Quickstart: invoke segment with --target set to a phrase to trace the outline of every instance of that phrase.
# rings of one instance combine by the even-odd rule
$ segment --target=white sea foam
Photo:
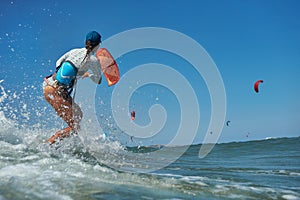
[[[18,177],[34,177],[40,174],[39,167],[31,165],[27,165],[22,163],[22,164],[11,165],[6,167],[4,167],[0,170],[0,174],[1,180],[4,180],[5,178]]]
[[[265,140],[277,139],[276,138],[276,137],[266,137]]]
[[[2,92],[1,91],[2,96],[0,98],[0,103],[2,103],[7,96],[7,94],[4,89],[4,87],[0,85],[0,88]],[[0,83],[4,82],[2,81],[4,80],[0,80]]]
[[[283,197],[281,198],[288,200],[299,200],[300,198],[299,196],[289,195],[291,194],[286,194],[281,196]]]

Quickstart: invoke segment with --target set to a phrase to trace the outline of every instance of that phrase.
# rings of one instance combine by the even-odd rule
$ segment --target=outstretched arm
[[[100,84],[102,80],[101,71],[100,65],[99,62],[93,62],[95,63],[91,66],[90,67],[90,68],[92,72],[92,73],[87,72],[84,74],[83,74],[82,78],[89,77],[90,77],[91,80],[97,84]]]

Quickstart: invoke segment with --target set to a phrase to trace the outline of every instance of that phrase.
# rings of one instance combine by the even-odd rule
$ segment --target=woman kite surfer
[[[46,100],[54,109],[59,117],[60,117],[66,122],[68,126],[62,130],[58,131],[46,141],[51,144],[55,143],[58,138],[61,140],[66,137],[70,137],[71,133],[76,133],[80,129],[79,124],[82,118],[82,112],[79,106],[75,103],[73,98],[71,96],[72,91],[76,83],[76,77],[81,75],[81,78],[89,77],[95,84],[100,84],[102,79],[101,72],[100,63],[94,54],[95,54],[101,43],[101,35],[95,31],[90,31],[86,36],[85,44],[85,48],[79,48],[73,49],[64,54],[61,58],[57,60],[56,65],[56,72],[49,76],[44,78],[43,86],[44,96]],[[90,70],[93,72],[91,73],[87,72]]]

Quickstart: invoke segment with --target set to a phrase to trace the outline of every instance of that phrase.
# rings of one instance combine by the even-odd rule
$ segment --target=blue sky
[[[1,69],[0,80],[4,80],[3,84],[7,90],[23,91],[25,86],[33,85],[37,87],[43,76],[49,74],[54,69],[55,61],[66,51],[75,47],[82,47],[85,34],[91,30],[98,30],[102,35],[104,40],[116,34],[130,29],[144,27],[161,27],[175,30],[187,35],[202,45],[214,61],[223,79],[227,98],[227,110],[226,119],[231,121],[230,126],[223,129],[220,142],[262,139],[269,137],[291,137],[300,135],[300,77],[300,12],[300,2],[295,0],[283,1],[243,1],[239,0],[195,1],[84,1],[73,3],[73,1],[40,1],[2,0],[0,4],[0,65]],[[206,129],[210,113],[209,95],[205,89],[205,83],[185,61],[167,53],[148,50],[133,52],[119,59],[120,70],[122,75],[137,65],[150,62],[165,63],[179,71],[190,80],[199,100],[201,109],[201,124],[200,129]],[[165,143],[179,120],[178,102],[167,89],[160,87],[144,87],[132,97],[130,108],[135,109],[140,113],[137,118],[137,123],[147,123],[148,118],[144,111],[154,102],[163,104],[171,114],[165,132],[159,137],[152,139],[156,143]],[[109,96],[112,90],[104,83],[99,88],[99,95],[102,100]],[[260,86],[260,93],[255,93],[253,89],[253,83],[261,78],[265,81]],[[201,130],[194,142],[199,143],[203,138],[203,134]],[[33,104],[39,107],[48,106],[42,100]],[[42,96],[42,91],[37,89],[35,95]],[[109,108],[101,106],[103,112],[108,112]],[[31,99],[26,94],[27,102]],[[184,70],[179,66],[187,66]],[[251,137],[245,137],[249,132]]]

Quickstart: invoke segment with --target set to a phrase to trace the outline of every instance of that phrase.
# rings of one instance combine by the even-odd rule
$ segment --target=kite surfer
[[[78,48],[70,50],[57,60],[56,65],[56,72],[47,77],[44,78],[43,87],[44,96],[46,100],[54,109],[59,117],[60,117],[66,122],[68,126],[62,130],[58,131],[46,141],[51,144],[55,143],[57,139],[63,140],[62,139],[71,135],[71,133],[76,133],[80,129],[79,124],[82,118],[82,112],[79,106],[74,102],[74,98],[70,97],[78,77],[84,78],[89,77],[95,84],[100,84],[102,79],[101,72],[100,63],[94,54],[95,54],[101,43],[101,35],[95,31],[91,31],[86,35],[85,48]]]

